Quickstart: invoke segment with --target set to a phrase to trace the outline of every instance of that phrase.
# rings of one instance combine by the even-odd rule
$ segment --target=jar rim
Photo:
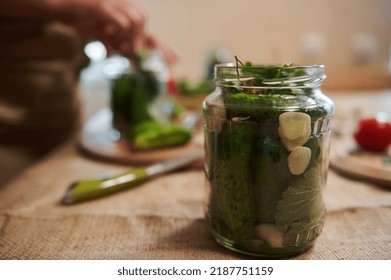
[[[323,64],[301,65],[288,65],[288,66],[272,64],[260,64],[248,65],[240,66],[242,65],[237,65],[234,63],[224,63],[220,64],[215,64],[215,69],[218,68],[236,69],[237,68],[241,69],[242,68],[255,68],[253,69],[260,68],[270,68],[277,69],[281,68],[288,69],[311,69],[309,68],[318,69],[323,69],[324,71],[325,65]]]
[[[236,65],[232,63],[226,64],[216,64],[214,67],[214,79],[216,86],[225,87],[232,87],[255,88],[265,89],[270,88],[281,88],[319,88],[326,77],[323,64],[305,65],[293,65],[283,66],[261,64],[255,65]]]

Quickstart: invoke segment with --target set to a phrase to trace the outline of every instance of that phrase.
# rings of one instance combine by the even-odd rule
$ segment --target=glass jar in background
[[[238,66],[216,65],[215,70],[216,90],[205,98],[203,105],[205,142],[205,171],[207,182],[207,198],[205,204],[206,219],[210,230],[217,241],[224,246],[235,251],[263,257],[283,257],[301,253],[310,248],[321,232],[325,213],[322,190],[326,182],[329,158],[331,119],[334,112],[333,102],[321,92],[320,87],[325,77],[323,65],[297,67],[287,66]]]

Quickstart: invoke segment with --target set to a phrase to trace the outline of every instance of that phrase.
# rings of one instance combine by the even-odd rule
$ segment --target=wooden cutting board
[[[353,145],[344,147],[346,147],[344,152],[336,153],[331,153],[330,166],[336,170],[348,176],[372,181],[386,187],[391,188],[391,170],[390,153],[388,152],[378,153],[370,152],[360,149]]]
[[[119,137],[119,132],[112,128],[111,122],[112,118],[112,114],[110,109],[106,108],[98,112],[85,122],[79,140],[79,145],[81,150],[94,157],[103,160],[137,166],[142,165],[147,165],[173,158],[193,151],[197,149],[203,149],[203,137],[202,133],[195,133],[195,134],[188,144],[177,147],[160,149],[149,151],[144,151],[140,152],[131,150],[127,142]],[[201,162],[196,165],[199,166]]]

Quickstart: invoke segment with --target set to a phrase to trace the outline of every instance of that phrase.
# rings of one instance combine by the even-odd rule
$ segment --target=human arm
[[[152,47],[160,49],[168,64],[173,63],[176,59],[175,53],[163,43],[152,36],[145,33],[144,28],[146,17],[146,13],[144,9],[134,1],[128,0],[24,0],[12,1],[0,0],[0,16],[36,20],[57,20],[73,27],[86,37],[99,40],[105,45],[109,52],[113,50],[117,50],[124,54],[131,54],[136,52],[141,46]]]

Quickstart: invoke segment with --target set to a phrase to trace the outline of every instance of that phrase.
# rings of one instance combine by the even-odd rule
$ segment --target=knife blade
[[[201,159],[205,156],[203,150],[197,150],[193,152],[182,156],[158,163],[145,167],[135,167],[123,173],[110,176],[104,176],[96,178],[85,179],[74,182],[69,187],[62,201],[62,204],[67,205],[81,202],[102,197],[116,192],[134,187],[148,180],[149,179],[157,176],[184,167]]]

